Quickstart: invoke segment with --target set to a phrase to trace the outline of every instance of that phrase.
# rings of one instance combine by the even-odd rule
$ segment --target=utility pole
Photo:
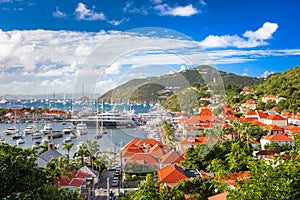
[[[110,194],[110,179],[111,178],[107,177],[107,200],[109,200]]]
[[[122,186],[122,171],[123,173],[122,166],[122,140],[120,143],[120,174],[119,181],[118,194],[120,194],[120,189]]]

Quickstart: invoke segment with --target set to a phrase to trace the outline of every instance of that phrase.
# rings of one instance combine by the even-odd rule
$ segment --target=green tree
[[[49,172],[40,168],[35,164],[36,158],[35,154],[31,151],[27,149],[22,149],[15,146],[10,146],[7,144],[0,144],[0,178],[1,182],[0,193],[0,199],[43,199],[48,200],[52,199],[56,200],[61,199],[81,199],[76,192],[71,192],[68,190],[61,188],[54,187],[50,184],[53,177],[48,177],[47,175]]]
[[[63,150],[67,151],[67,162],[69,165],[70,155],[69,154],[71,149],[74,145],[74,143],[63,143]]]
[[[145,183],[138,186],[138,190],[132,195],[130,199],[133,200],[147,200],[151,199],[156,200],[160,200],[159,188],[155,186],[155,183],[153,179],[153,175],[151,174],[147,174]]]
[[[79,157],[81,161],[81,166],[84,166],[84,158],[87,156],[89,156],[89,153],[86,145],[85,144],[83,145],[75,152],[74,157],[74,158]]]
[[[294,136],[295,150],[300,151],[300,134],[295,134]]]
[[[226,199],[233,200],[237,199],[242,200],[246,200],[250,199],[257,200],[279,199],[288,200],[294,200],[299,199],[300,193],[299,187],[300,181],[299,175],[300,173],[300,166],[299,155],[295,154],[293,157],[282,162],[280,157],[272,163],[263,161],[253,161],[249,162],[249,168],[251,172],[251,176],[249,180],[242,182],[238,182],[234,190],[231,190]]]
[[[100,151],[100,145],[96,142],[98,141],[95,141],[87,140],[85,143],[89,154],[91,166],[93,170],[94,162],[94,160],[97,155]]]

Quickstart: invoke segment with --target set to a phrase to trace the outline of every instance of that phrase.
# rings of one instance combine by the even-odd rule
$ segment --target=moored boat
[[[10,127],[3,131],[4,134],[7,135],[13,135],[18,133],[19,132],[17,128],[15,126],[11,126],[13,127]]]
[[[84,123],[80,123],[76,125],[76,131],[77,135],[80,135],[78,136],[82,135],[87,134],[87,125]]]
[[[36,125],[34,124],[30,124],[32,125],[28,125],[23,131],[23,133],[27,135],[28,134],[32,134],[38,132],[37,129]]]

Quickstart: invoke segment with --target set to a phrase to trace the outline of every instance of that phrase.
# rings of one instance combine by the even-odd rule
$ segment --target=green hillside
[[[150,103],[163,102],[166,98],[170,96],[174,93],[176,93],[192,86],[205,84],[205,82],[212,82],[215,74],[219,73],[225,85],[237,85],[241,86],[246,85],[252,85],[260,81],[260,79],[251,77],[241,76],[216,70],[209,66],[198,66],[198,67],[177,73],[171,74],[155,77],[151,77],[143,79],[137,79],[131,80],[119,86],[114,89],[109,91],[100,97],[98,98],[106,102],[110,102],[125,103],[129,102],[136,103]]]
[[[299,91],[300,85],[300,66],[291,69],[285,72],[278,74],[273,75],[267,79],[267,80],[260,83],[258,83],[252,86],[252,88],[255,94],[259,100],[264,96],[269,95],[274,95],[278,97],[282,97],[286,99],[281,101],[276,105],[279,109],[280,110],[285,110],[289,111],[300,112],[300,89]]]

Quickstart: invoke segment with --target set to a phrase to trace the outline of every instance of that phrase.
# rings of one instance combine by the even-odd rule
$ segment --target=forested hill
[[[171,95],[176,91],[182,90],[189,87],[193,85],[197,85],[204,84],[205,82],[202,77],[207,73],[212,71],[216,71],[215,69],[209,66],[202,66],[201,66],[176,73],[156,77],[152,77],[141,79],[137,79],[131,80],[119,86],[114,89],[109,91],[99,98],[100,99],[106,102],[119,102],[126,103],[129,101],[133,103],[139,102],[140,103],[152,103],[161,102]],[[258,82],[262,80],[260,79],[251,77],[235,75],[235,74],[219,71],[225,85],[252,85]]]
[[[300,66],[291,69],[285,72],[273,75],[270,77],[265,81],[256,84],[252,86],[255,94],[260,100],[262,96],[270,95],[274,95],[278,97],[282,97],[286,99],[287,100],[282,101],[277,105],[280,109],[284,109],[293,111],[300,110]]]

